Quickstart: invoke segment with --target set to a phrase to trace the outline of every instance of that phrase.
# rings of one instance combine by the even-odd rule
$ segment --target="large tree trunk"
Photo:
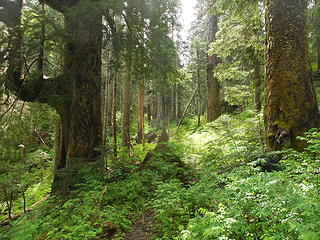
[[[267,138],[267,144],[270,150],[277,150],[291,147],[300,150],[304,148],[304,143],[296,139],[296,137],[302,135],[304,131],[315,127],[319,127],[319,114],[314,87],[311,76],[311,70],[308,58],[308,47],[306,18],[307,0],[266,0],[266,23],[267,35],[266,64],[265,101],[265,107],[264,116]]]
[[[101,153],[102,135],[101,106],[101,54],[102,32],[101,15],[96,13],[94,10],[86,9],[87,13],[68,14],[65,18],[65,31],[69,34],[70,38],[66,44],[64,56],[64,70],[65,90],[66,100],[61,104],[56,104],[56,108],[61,118],[61,136],[58,151],[56,154],[56,170],[67,168],[72,172],[77,170],[79,165],[100,161],[101,167],[103,166],[103,161],[99,158]],[[59,191],[61,187],[54,187],[53,191]],[[68,189],[62,189],[67,191],[70,186],[63,186]]]
[[[21,10],[23,6],[23,0],[15,1],[4,1],[0,3],[5,5],[0,5],[0,7],[4,7],[3,13],[8,12],[10,13],[4,15],[6,16],[3,20],[0,13],[0,20],[4,22],[9,28],[10,40],[9,45],[8,66],[9,66],[6,72],[7,78],[6,84],[7,88],[14,92],[17,96],[21,95],[22,88],[24,82],[21,78],[23,57],[22,59],[22,49],[23,35],[21,27]],[[26,98],[30,98],[27,95]]]
[[[211,122],[217,119],[221,114],[221,101],[220,84],[218,80],[213,74],[213,72],[216,67],[218,63],[218,58],[215,54],[211,56],[208,56],[207,77],[208,92],[207,111],[207,122]],[[211,15],[209,15],[208,24],[208,42],[209,46],[216,38],[216,34],[218,29],[217,24],[217,20],[218,22],[217,16]]]
[[[64,75],[50,79],[44,79],[41,74],[33,79],[23,80],[22,75],[22,34],[20,24],[21,11],[23,0],[14,1],[2,0],[0,6],[4,9],[0,10],[0,20],[12,29],[11,34],[12,40],[10,46],[7,75],[7,87],[21,99],[25,101],[34,101],[47,103],[56,108],[61,121],[57,128],[56,145],[56,168],[53,189],[53,193],[66,193],[75,186],[80,177],[77,171],[80,165],[86,165],[90,162],[99,162],[103,168],[103,161],[100,160],[102,139],[101,104],[101,56],[102,34],[102,15],[95,6],[83,8],[81,7],[69,14],[80,3],[76,0],[65,1],[59,0],[46,0],[42,1],[65,15],[65,30],[68,37],[65,44],[63,74]],[[39,66],[42,71],[43,52],[41,52]]]
[[[169,124],[174,121],[174,90],[173,86],[171,87],[170,88],[168,92],[167,101],[166,103],[167,105],[168,124]]]

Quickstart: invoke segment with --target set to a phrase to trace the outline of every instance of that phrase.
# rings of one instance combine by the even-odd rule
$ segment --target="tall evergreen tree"
[[[217,78],[214,74],[213,72],[216,67],[217,67],[218,63],[218,58],[217,54],[211,54],[209,55],[208,55],[207,78],[208,91],[207,112],[207,122],[211,122],[217,119],[221,114],[221,99],[220,84]],[[216,15],[209,14],[208,17],[208,45],[210,46],[216,39],[216,34],[218,30],[218,19]]]
[[[12,28],[11,35],[12,39],[10,49],[7,73],[7,86],[12,91],[21,99],[25,101],[36,101],[46,103],[55,108],[60,116],[61,122],[61,129],[60,134],[57,134],[56,161],[56,175],[53,191],[61,192],[63,186],[57,183],[63,180],[59,177],[58,170],[68,168],[76,171],[80,165],[98,161],[102,142],[101,103],[100,95],[101,77],[102,19],[102,13],[97,3],[93,3],[88,1],[72,1],[48,0],[43,1],[44,3],[63,14],[65,22],[65,34],[66,34],[64,54],[63,69],[61,75],[48,79],[44,79],[41,74],[36,74],[34,78],[25,80],[22,75],[22,44],[23,34],[21,28],[20,18],[23,0],[8,1],[0,1],[3,8],[0,19],[6,23],[8,27]],[[71,173],[69,187],[73,187],[76,182],[71,179]]]
[[[308,56],[308,46],[306,14],[307,4],[307,0],[266,0],[266,27],[267,35],[266,58],[265,107],[264,116],[268,147],[272,150],[277,150],[290,147],[301,150],[305,145],[296,138],[309,128],[320,127],[320,119],[313,82],[311,76],[311,71]]]

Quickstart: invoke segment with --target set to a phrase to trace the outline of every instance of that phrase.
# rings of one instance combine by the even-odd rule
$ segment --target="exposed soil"
[[[137,218],[133,225],[133,230],[126,235],[125,240],[150,240],[152,236],[154,236],[156,232],[154,230],[152,227],[156,213],[152,211],[149,211],[142,215]]]

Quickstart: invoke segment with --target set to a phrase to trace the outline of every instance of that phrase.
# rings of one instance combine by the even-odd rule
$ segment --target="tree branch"
[[[11,9],[10,15],[15,16],[13,20],[7,21],[10,27],[9,32],[10,36],[8,56],[8,67],[6,73],[6,87],[16,95],[21,100],[29,102],[38,102],[47,103],[54,106],[63,100],[61,96],[65,92],[65,88],[63,85],[63,78],[61,76],[49,79],[44,79],[42,74],[37,73],[28,80],[22,77],[23,62],[22,53],[23,34],[21,28],[21,12],[23,0],[17,0],[14,2],[6,0],[0,0],[0,6],[4,8],[2,12],[8,13],[9,9]]]
[[[64,13],[66,10],[67,9],[78,4],[79,0],[39,0],[41,3],[45,3],[46,4],[50,7],[62,13]]]
[[[19,90],[14,93],[20,99],[27,102],[35,102],[46,103],[52,106],[55,106],[65,100],[63,97],[65,95],[64,76],[60,76],[58,77],[45,79],[41,78],[35,78],[24,82]]]

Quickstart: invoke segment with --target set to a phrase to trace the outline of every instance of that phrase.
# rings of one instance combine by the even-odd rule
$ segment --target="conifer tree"
[[[307,0],[266,0],[266,29],[267,39],[266,54],[265,105],[264,116],[268,147],[272,150],[278,150],[291,147],[299,150],[303,150],[304,144],[296,138],[301,135],[310,128],[320,127],[320,119],[313,82],[311,76],[311,71],[308,54],[307,21]]]

